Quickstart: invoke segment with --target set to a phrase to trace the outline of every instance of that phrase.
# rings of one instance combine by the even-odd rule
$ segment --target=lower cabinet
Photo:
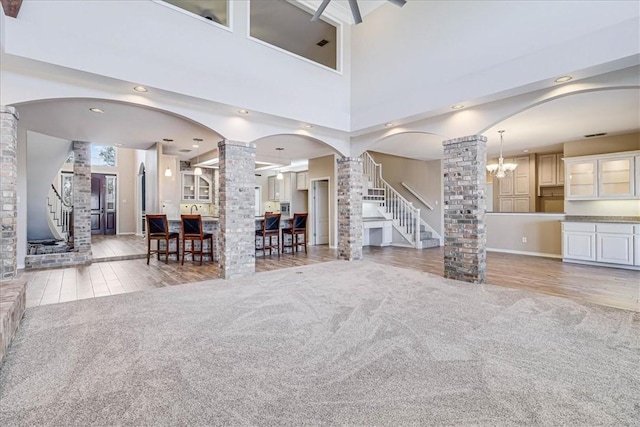
[[[563,227],[563,261],[584,261],[625,266],[640,266],[640,225],[626,224],[603,223],[564,222]]]

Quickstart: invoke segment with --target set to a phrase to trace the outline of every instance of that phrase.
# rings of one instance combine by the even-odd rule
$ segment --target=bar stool
[[[182,265],[184,265],[185,255],[188,253],[192,254],[192,261],[195,261],[195,255],[199,255],[200,259],[200,265],[202,265],[203,254],[209,255],[212,261],[214,260],[213,249],[213,234],[203,232],[201,215],[181,215],[182,244],[183,248],[182,259]],[[204,243],[208,240],[209,242],[209,251],[205,252],[204,249]],[[191,241],[191,250],[187,250],[186,241]],[[196,242],[199,242],[199,248],[196,247]]]
[[[150,256],[155,253],[159,261],[161,254],[165,255],[165,263],[168,263],[169,254],[176,254],[177,259],[179,262],[179,233],[175,232],[170,232],[166,215],[164,214],[147,214],[146,217],[147,254],[147,264],[149,264]],[[170,251],[170,243],[174,238],[176,242],[176,251]],[[151,240],[157,240],[157,249],[153,250],[151,248]],[[165,243],[165,248],[161,250],[160,243],[163,239]]]
[[[262,224],[262,228],[260,230],[256,230],[256,237],[262,238],[262,245],[263,257],[266,257],[266,250],[269,249],[270,256],[274,247],[278,252],[278,256],[280,256],[281,249],[280,248],[281,241],[280,240],[280,226],[281,214],[265,213],[264,220]],[[277,237],[277,242],[274,246],[272,238]],[[256,241],[256,251],[261,250],[258,247]]]
[[[283,249],[290,246],[293,254],[294,252],[294,246],[297,253],[300,245],[304,246],[305,254],[307,253],[307,243],[306,228],[308,213],[294,213],[294,215],[291,228],[286,228],[282,229]],[[291,235],[291,243],[289,246],[286,242],[286,235]],[[302,241],[297,237],[302,235]]]

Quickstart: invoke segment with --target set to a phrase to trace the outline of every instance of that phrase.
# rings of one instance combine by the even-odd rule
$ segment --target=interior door
[[[91,174],[91,235],[112,235],[116,233],[116,176],[103,174]]]
[[[320,180],[318,181],[314,181],[313,190],[313,208],[314,226],[313,245],[329,244],[329,199],[328,180]]]

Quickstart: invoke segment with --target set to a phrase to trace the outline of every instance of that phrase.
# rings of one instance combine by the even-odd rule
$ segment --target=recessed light
[[[529,151],[529,149],[524,149],[523,151],[524,153],[528,153]]]
[[[385,127],[392,127],[395,125],[392,123],[387,123],[386,122]]]
[[[102,109],[98,108],[91,108],[89,109],[91,112],[98,113],[104,113],[104,111]]]
[[[143,93],[148,92],[148,89],[146,87],[142,86],[135,86],[133,89],[134,91]]]
[[[555,80],[556,83],[563,83],[572,80],[572,76],[564,76]]]
[[[193,149],[194,148],[198,148],[199,146],[199,144],[192,144]]]
[[[248,114],[248,110],[244,109],[240,109],[236,111],[240,114]]]
[[[115,146],[122,146],[122,144],[120,143],[115,143]]]
[[[168,138],[163,138],[163,141],[166,142],[172,142],[175,140]]]
[[[304,126],[303,124],[303,127],[308,129],[313,128],[313,126],[309,124],[305,124]]]
[[[462,104],[456,104],[451,106],[451,109],[457,110],[459,109],[463,109],[464,107],[464,105]]]

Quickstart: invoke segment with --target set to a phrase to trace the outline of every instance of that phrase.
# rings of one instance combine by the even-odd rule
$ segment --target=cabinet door
[[[269,176],[268,179],[268,193],[267,195],[269,200],[273,201],[274,200],[278,200],[279,198],[279,180],[276,179],[276,176]]]
[[[189,201],[196,201],[196,191],[195,176],[190,173],[182,173],[181,178],[182,176],[181,194],[182,200]]]
[[[577,232],[564,232],[563,247],[563,258],[572,259],[591,261],[595,261],[596,257],[595,248],[596,250],[595,233]]]
[[[298,172],[297,175],[297,190],[307,190],[308,188],[308,172]]]
[[[640,197],[640,155],[636,156],[635,157],[635,193],[637,197]]]
[[[195,176],[197,184],[197,200],[200,202],[207,203],[211,202],[212,198],[212,184],[208,177],[202,176]]]
[[[546,155],[540,155],[538,158],[538,186],[555,186],[557,181],[556,174],[557,176],[557,171],[556,154],[550,154]]]
[[[283,173],[282,188],[282,192],[280,196],[280,200],[283,201],[291,201],[292,197],[291,198],[292,186],[292,173]]]
[[[626,156],[617,158],[605,159],[598,160],[599,176],[599,191],[598,196],[603,198],[614,197],[630,197],[634,195],[635,178],[633,171],[633,157]]]
[[[505,197],[501,197],[500,199],[499,197],[499,212],[514,212],[514,198]]]
[[[640,235],[635,235],[634,238],[634,265],[636,266],[640,266]]]
[[[564,185],[565,181],[565,168],[564,161],[562,157],[564,155],[560,154],[556,154],[556,168],[557,172],[556,177],[556,184],[559,186]]]
[[[634,261],[633,252],[633,235],[606,233],[597,233],[597,255],[596,260],[600,262],[613,263],[618,264],[633,265]]]
[[[529,157],[519,157],[513,161],[518,165],[514,172],[514,195],[530,195],[530,176]]]
[[[501,179],[494,178],[494,186],[496,181],[498,182],[499,190],[499,196],[512,196],[514,193],[514,176],[515,175],[511,174]],[[512,162],[512,159],[505,159],[505,162]]]
[[[592,199],[596,198],[596,160],[586,160],[582,161],[568,161],[565,166],[566,170],[566,199]]]
[[[530,201],[529,197],[516,197],[514,200],[514,212],[529,212],[530,210]]]

